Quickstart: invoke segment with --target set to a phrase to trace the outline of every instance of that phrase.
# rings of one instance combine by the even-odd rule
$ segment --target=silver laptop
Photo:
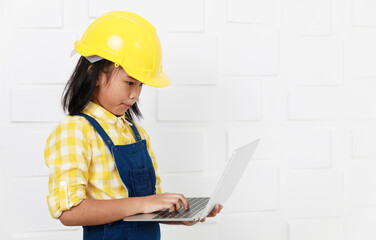
[[[177,211],[169,213],[168,209],[161,211],[148,214],[138,214],[122,219],[125,221],[194,221],[199,221],[208,215],[212,210],[216,204],[222,204],[227,201],[235,188],[246,168],[251,158],[255,151],[260,139],[254,141],[235,150],[218,183],[211,197],[203,197],[187,198],[190,207],[187,211],[183,207]]]

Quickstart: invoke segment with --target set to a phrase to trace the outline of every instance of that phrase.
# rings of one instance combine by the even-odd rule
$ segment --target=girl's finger
[[[176,207],[175,204],[171,203],[170,203],[169,207],[169,211],[170,213],[175,211]]]
[[[221,205],[220,204],[218,213],[220,213],[223,208],[223,205]]]
[[[179,198],[178,200],[175,204],[175,210],[178,211],[182,206],[181,207],[181,202]]]
[[[211,212],[208,216],[209,217],[214,217],[219,213],[221,209],[221,205],[215,205],[215,206]]]
[[[169,194],[168,199],[169,197],[169,201],[173,201],[175,204],[175,202],[179,202],[179,207],[180,205],[179,210],[181,207],[181,202],[184,206],[184,207],[186,210],[189,209],[189,203],[187,199],[186,199],[184,195],[180,194]]]
[[[179,198],[182,203],[183,203],[185,210],[189,209],[189,203],[187,199],[186,199],[184,195],[180,194],[179,193]]]
[[[211,214],[215,216],[218,212],[219,210],[219,205],[215,205],[214,209],[212,210]]]

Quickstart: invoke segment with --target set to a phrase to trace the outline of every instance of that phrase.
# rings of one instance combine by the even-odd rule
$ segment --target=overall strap
[[[139,132],[136,127],[135,125],[131,120],[127,119],[126,120],[131,123],[131,127],[133,132],[136,139],[136,141],[140,141],[142,140],[140,136]]]
[[[92,117],[86,114],[80,113],[79,114],[75,114],[75,115],[85,117],[91,124],[101,137],[111,152],[111,147],[115,145],[114,144],[108,135],[96,120]]]

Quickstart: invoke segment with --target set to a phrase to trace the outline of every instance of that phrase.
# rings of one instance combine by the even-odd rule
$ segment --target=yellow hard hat
[[[107,12],[101,16],[92,23],[87,29],[80,40],[74,43],[74,49],[84,57],[104,58],[115,63],[115,66],[120,66],[132,77],[147,85],[154,87],[165,87],[170,84],[170,80],[168,76],[162,72],[162,54],[160,42],[155,29],[147,20],[133,13],[121,11]]]

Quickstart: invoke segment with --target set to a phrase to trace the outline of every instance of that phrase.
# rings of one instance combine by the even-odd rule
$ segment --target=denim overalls
[[[78,114],[78,115],[86,118],[98,133],[109,148],[114,158],[117,170],[124,185],[128,191],[128,197],[136,197],[152,195],[156,193],[156,177],[152,161],[147,149],[146,140],[142,140],[138,131],[133,122],[131,127],[136,140],[136,142],[128,145],[114,145],[114,144],[108,135],[95,119],[85,114]],[[158,222],[124,222],[123,219],[115,222],[107,224],[95,226],[83,226],[84,240],[123,240],[127,239],[134,240],[160,240],[160,228]]]

